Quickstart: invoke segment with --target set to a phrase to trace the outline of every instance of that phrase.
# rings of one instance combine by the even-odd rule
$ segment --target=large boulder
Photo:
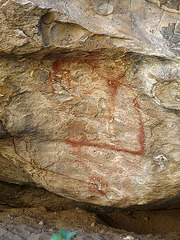
[[[87,1],[75,0],[71,1],[43,0],[0,0],[0,22],[1,26],[0,45],[0,96],[1,100],[0,117],[0,180],[12,183],[36,185],[62,196],[76,200],[93,203],[105,206],[125,207],[156,203],[163,203],[180,196],[180,49],[180,14],[178,0],[171,4],[167,1],[147,1],[143,0],[123,1],[103,1],[97,0]]]

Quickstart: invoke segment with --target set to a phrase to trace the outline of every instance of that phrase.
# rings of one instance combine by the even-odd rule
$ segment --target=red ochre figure
[[[119,70],[118,67],[115,67],[116,73],[114,78],[112,73],[104,73],[107,74],[107,77],[102,74],[99,73],[99,68],[95,65],[96,61],[94,60],[93,56],[87,57],[89,58],[82,59],[78,57],[73,60],[78,62],[78,64],[87,64],[100,78],[105,80],[106,86],[108,87],[111,107],[113,109],[116,103],[115,102],[119,87],[123,87],[128,90],[133,98],[132,105],[135,111],[137,117],[138,123],[137,138],[139,145],[139,149],[135,150],[127,149],[128,148],[123,148],[115,144],[107,143],[93,142],[88,140],[85,134],[81,137],[77,136],[76,138],[64,139],[66,142],[68,144],[78,151],[78,155],[74,154],[77,159],[74,162],[83,164],[86,170],[90,171],[91,167],[89,164],[89,160],[83,159],[80,156],[80,150],[82,146],[91,147],[126,153],[133,155],[139,156],[143,155],[145,148],[145,135],[143,125],[141,118],[141,112],[140,107],[132,88],[127,82],[125,85],[123,77],[125,72]],[[62,73],[62,79],[65,77],[70,84],[71,73],[69,69],[65,69],[61,66],[66,63],[72,63],[72,59],[59,59],[54,62],[53,69],[54,70],[51,76],[51,83],[48,84],[52,87],[52,92],[55,93],[55,89],[53,87],[53,83],[56,81],[61,81],[56,75],[57,71]],[[101,196],[105,196],[105,192],[107,192],[108,187],[108,183],[104,183],[101,175],[100,177],[94,176],[95,177],[90,177],[88,181],[89,189],[94,192],[100,194]],[[98,162],[94,164],[98,164]],[[111,77],[110,79],[109,74]]]
[[[132,89],[129,84],[127,85],[122,82],[118,81],[123,77],[124,73],[119,73],[115,79],[106,77],[101,75],[98,73],[98,69],[95,65],[95,64],[90,62],[90,60],[82,60],[81,58],[81,63],[87,64],[96,72],[98,76],[104,79],[105,79],[107,85],[109,89],[109,91],[111,98],[111,102],[114,102],[116,95],[117,95],[118,87],[123,86],[124,86],[129,89],[134,96],[134,99],[132,103],[135,110],[137,114],[138,123],[139,127],[139,131],[137,134],[138,139],[140,147],[138,150],[132,150],[124,148],[122,148],[118,146],[113,144],[101,143],[96,143],[88,141],[77,141],[74,139],[66,139],[66,142],[74,147],[81,146],[88,146],[116,151],[123,152],[135,155],[141,155],[144,153],[145,147],[145,135],[143,125],[141,118],[141,113],[139,104]],[[70,76],[70,71],[67,69],[62,69],[62,59],[57,59],[59,60],[56,60],[53,66],[54,74],[53,72],[53,77],[54,77],[57,72],[60,71],[68,73]],[[53,92],[56,92],[55,91],[52,85]],[[79,58],[78,61],[80,61]],[[53,79],[51,80],[54,81]]]

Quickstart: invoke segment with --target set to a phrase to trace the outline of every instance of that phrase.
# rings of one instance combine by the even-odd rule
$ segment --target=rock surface
[[[81,1],[19,0],[0,0],[0,52],[1,56],[0,69],[0,164],[0,180],[12,183],[36,185],[62,196],[76,200],[107,206],[125,207],[148,204],[155,202],[163,203],[171,199],[180,197],[180,67],[180,13],[177,0],[172,5],[165,1],[147,1],[143,0],[123,1]]]

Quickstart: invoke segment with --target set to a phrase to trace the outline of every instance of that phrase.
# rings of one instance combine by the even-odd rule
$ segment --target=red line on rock
[[[75,59],[77,60],[81,63],[84,63],[89,65],[98,75],[100,77],[105,79],[110,92],[111,98],[111,104],[114,105],[115,103],[115,98],[117,94],[117,88],[120,86],[124,86],[128,88],[133,93],[134,97],[134,99],[132,103],[137,113],[137,115],[139,123],[139,127],[138,140],[140,145],[140,149],[138,150],[132,150],[124,148],[122,148],[116,145],[104,143],[95,143],[87,141],[83,141],[79,142],[73,139],[67,139],[65,140],[66,142],[74,147],[88,146],[105,149],[132,154],[133,155],[141,155],[144,153],[145,147],[145,134],[143,124],[141,118],[141,113],[139,104],[132,89],[129,84],[125,84],[121,81],[120,83],[120,78],[123,78],[124,73],[122,72],[119,73],[117,78],[113,79],[114,78],[108,78],[99,74],[97,69],[98,67],[94,64],[96,63],[90,63],[90,61],[86,59]],[[56,60],[53,66],[54,72],[55,73],[59,70],[66,71],[70,73],[70,71],[65,69],[62,69],[61,65],[63,60],[59,59],[57,60]],[[116,66],[117,70],[118,72],[118,66],[117,68]]]

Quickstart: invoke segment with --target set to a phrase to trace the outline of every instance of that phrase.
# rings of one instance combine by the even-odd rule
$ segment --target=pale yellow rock
[[[155,4],[144,0],[102,2],[102,1],[86,1],[76,0],[72,1],[28,0],[0,1],[0,19],[1,23],[0,42],[1,61],[0,66],[0,180],[14,183],[35,185],[62,196],[79,201],[89,202],[105,206],[125,207],[149,204],[155,202],[160,204],[179,198],[180,156],[180,104],[179,100],[180,64],[179,60],[180,32],[180,13],[163,10],[159,3]]]

